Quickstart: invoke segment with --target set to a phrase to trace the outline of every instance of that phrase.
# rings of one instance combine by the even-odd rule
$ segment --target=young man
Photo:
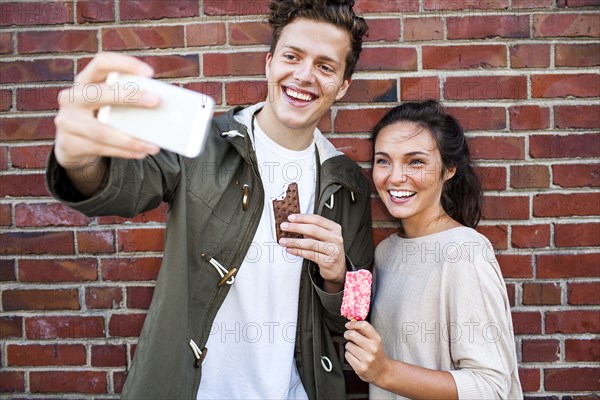
[[[106,89],[102,100],[90,105],[77,95],[74,102],[63,101],[56,122],[56,142],[47,173],[48,184],[55,196],[88,216],[114,214],[131,217],[168,201],[170,207],[163,260],[155,292],[123,393],[123,398],[299,398],[345,398],[343,371],[328,329],[343,331],[344,320],[339,313],[346,270],[369,267],[373,258],[368,185],[358,166],[334,148],[316,128],[321,117],[346,93],[367,27],[365,21],[352,12],[353,1],[336,0],[272,0],[269,21],[274,30],[272,47],[266,59],[266,73],[270,90],[266,102],[243,109],[237,108],[214,119],[203,153],[195,159],[184,158],[133,139],[95,120],[95,111],[105,104],[116,104]],[[80,87],[91,82],[103,84],[108,72],[114,70],[151,76],[150,67],[135,59],[115,54],[101,54],[76,79]],[[281,226],[284,231],[302,234],[304,238],[276,240],[272,199],[280,196],[289,183],[297,183],[301,210]],[[140,93],[140,103],[151,108],[158,100],[149,94]]]

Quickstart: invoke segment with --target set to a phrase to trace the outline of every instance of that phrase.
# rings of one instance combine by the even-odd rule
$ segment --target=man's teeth
[[[393,197],[400,198],[404,198],[409,197],[415,194],[417,192],[409,191],[390,191],[390,193]]]
[[[309,94],[300,93],[288,88],[287,90],[286,88],[286,94],[291,97],[305,101],[311,101],[313,98],[313,96]]]

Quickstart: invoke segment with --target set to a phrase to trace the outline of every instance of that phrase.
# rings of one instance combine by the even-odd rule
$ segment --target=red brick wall
[[[413,0],[357,0],[357,9],[369,19],[371,31],[349,93],[320,124],[332,141],[369,171],[370,148],[367,133],[384,111],[400,100],[441,98],[466,127],[486,190],[485,218],[480,229],[494,243],[506,280],[513,309],[522,384],[528,398],[583,398],[599,392],[600,330],[600,195],[600,137],[600,77],[600,18],[597,0]],[[150,300],[160,263],[166,208],[162,207],[129,221],[119,218],[87,218],[53,201],[43,183],[44,164],[54,136],[53,119],[58,91],[68,85],[96,51],[120,51],[139,56],[154,66],[159,77],[214,96],[221,111],[235,104],[253,103],[266,95],[262,66],[270,32],[262,22],[267,0],[85,0],[87,1],[0,2],[0,247],[0,339],[0,391],[20,398],[41,396],[114,397],[120,392]],[[395,227],[377,199],[373,199],[374,227],[378,242]],[[352,398],[365,398],[366,386],[348,371]]]

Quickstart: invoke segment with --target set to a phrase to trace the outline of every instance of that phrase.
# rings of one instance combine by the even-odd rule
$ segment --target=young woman
[[[473,170],[464,133],[458,122],[434,100],[420,103],[406,103],[391,110],[373,130],[374,150],[373,180],[379,195],[391,215],[402,222],[402,234],[392,234],[377,247],[375,258],[375,286],[371,324],[365,321],[349,322],[344,336],[347,340],[345,357],[361,379],[370,382],[370,399],[422,398],[427,399],[522,399],[509,304],[504,282],[490,242],[473,229],[480,220],[482,197],[480,184]]]

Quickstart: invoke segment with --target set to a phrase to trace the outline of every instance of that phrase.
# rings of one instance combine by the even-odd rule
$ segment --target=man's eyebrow
[[[340,61],[334,59],[328,56],[324,55],[319,55],[318,58],[334,64],[339,65],[341,64]],[[301,54],[305,54],[307,52],[303,49],[295,46],[289,45],[285,45],[282,47],[290,49],[297,52]]]

